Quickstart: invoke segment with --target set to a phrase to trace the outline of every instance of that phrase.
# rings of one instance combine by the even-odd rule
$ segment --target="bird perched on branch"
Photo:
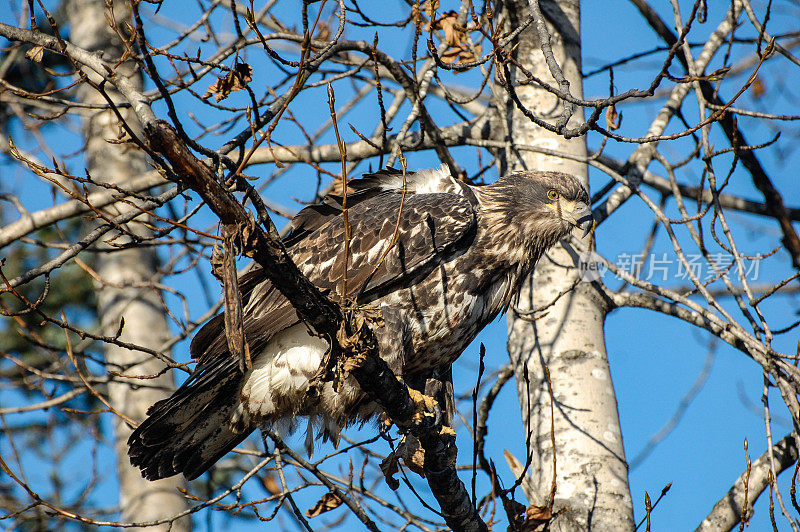
[[[530,171],[511,173],[488,185],[474,187],[454,179],[445,166],[407,174],[390,168],[348,182],[347,209],[350,236],[347,254],[342,197],[331,193],[318,204],[306,207],[294,218],[284,242],[294,262],[312,282],[336,301],[344,295],[360,307],[380,311],[381,326],[373,326],[382,359],[411,387],[417,387],[433,374],[445,375],[452,364],[483,327],[507,308],[541,255],[575,227],[591,228],[588,194],[575,177],[563,173]],[[170,397],[151,406],[146,420],[129,437],[129,459],[150,480],[183,473],[187,479],[195,479],[258,427],[270,426],[289,431],[303,418],[307,418],[307,446],[312,446],[315,435],[337,442],[343,426],[379,415],[380,409],[360,388],[351,375],[336,388],[326,381],[315,395],[307,392],[329,346],[326,340],[313,334],[259,267],[240,277],[244,333],[252,358],[252,367],[241,371],[239,359],[228,351],[223,314],[209,320],[192,340],[191,353],[198,363],[190,378]]]

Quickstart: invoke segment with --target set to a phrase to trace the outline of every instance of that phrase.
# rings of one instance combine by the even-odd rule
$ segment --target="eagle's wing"
[[[370,302],[405,284],[412,284],[469,245],[477,224],[471,203],[464,196],[452,194],[406,194],[394,192],[382,192],[348,209],[350,232],[347,275],[347,297],[357,297],[360,303]],[[272,285],[261,268],[256,268],[240,278],[240,286],[243,296],[243,327],[252,354],[258,353],[274,334],[298,322],[299,318],[290,304]],[[340,295],[344,284],[343,276],[345,256],[344,217],[337,215],[288,249],[292,258],[304,274],[323,291]],[[200,360],[198,370],[207,362],[227,355],[223,315],[218,315],[206,324],[195,337],[191,346],[192,355]]]
[[[439,169],[429,169],[405,173],[399,170],[389,167],[373,173],[365,174],[360,178],[348,181],[347,205],[351,208],[380,194],[391,191],[409,194],[446,193],[462,195],[464,185],[452,177],[446,165],[442,165]],[[290,223],[288,232],[284,240],[285,245],[289,247],[300,241],[342,213],[343,197],[339,186],[329,193],[319,203],[307,206],[296,215]]]
[[[346,283],[348,298],[358,298],[359,303],[370,302],[401,286],[411,285],[442,262],[463,251],[471,242],[476,226],[475,214],[471,204],[462,196],[451,194],[404,194],[393,192],[385,192],[349,210],[348,215],[351,235],[347,254],[344,217],[340,215],[291,249],[292,257],[311,281],[322,289],[333,290],[340,296]],[[345,260],[347,265],[345,278]]]
[[[475,211],[466,196],[451,194],[403,194],[391,191],[378,193],[348,209],[350,232],[347,293],[361,302],[373,301],[400,287],[409,286],[441,264],[464,250],[472,241],[476,227]],[[191,377],[170,397],[153,405],[148,412],[148,417],[129,439],[131,462],[141,468],[147,478],[161,478],[181,472],[189,479],[195,478],[248,435],[252,428],[233,428],[230,423],[236,411],[241,377],[238,359],[228,353],[223,317],[218,315],[203,326],[192,342],[191,351],[198,363]],[[245,337],[253,356],[258,356],[272,336],[300,321],[292,306],[269,281],[261,269],[257,268],[240,277]],[[344,284],[342,278],[345,253],[345,224],[342,216],[334,216],[294,244],[288,251],[303,273],[322,290],[332,294],[341,293]]]
[[[256,267],[239,277],[239,287],[242,294],[243,316],[243,327],[251,353],[257,353],[274,334],[299,322],[299,318],[291,305],[272,285],[265,273],[260,267]],[[224,314],[220,313],[205,324],[192,339],[190,350],[192,357],[198,359],[197,372],[207,362],[228,354],[227,342],[224,329]]]

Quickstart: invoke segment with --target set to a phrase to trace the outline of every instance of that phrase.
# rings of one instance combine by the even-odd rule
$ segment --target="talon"
[[[416,407],[416,410],[411,419],[413,423],[420,424],[424,421],[431,421],[434,423],[441,418],[441,411],[437,401],[433,398],[409,387],[409,394]]]
[[[440,435],[455,437],[456,433],[454,429],[451,426],[443,425],[440,431]]]

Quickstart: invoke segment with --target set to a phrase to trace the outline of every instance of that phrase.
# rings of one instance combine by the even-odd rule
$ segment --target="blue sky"
[[[629,476],[637,520],[643,516],[645,490],[654,499],[669,481],[673,486],[653,514],[654,530],[693,530],[746,466],[742,442],[747,438],[753,459],[765,450],[764,423],[759,414],[763,381],[760,368],[739,351],[719,342],[708,378],[676,428]],[[637,455],[672,416],[704,367],[709,349],[710,335],[676,320],[644,310],[628,309],[613,312],[606,321],[606,341],[619,407],[627,459]],[[582,1],[584,71],[662,44],[631,5],[625,1]],[[650,229],[651,216],[642,202],[634,198],[597,231],[598,250],[612,261],[640,251]],[[797,94],[800,78],[797,68],[780,58],[766,63],[760,74],[769,96],[756,100],[747,93],[736,105],[762,111],[800,115]],[[504,448],[523,458],[525,438],[513,384],[507,385],[494,408],[487,449],[507,478],[512,478],[501,458]],[[792,150],[791,137],[797,135],[797,127],[789,123],[780,142],[757,153],[788,205],[800,206],[797,172],[800,156]],[[475,382],[479,341],[486,345],[489,370],[505,364],[506,323],[504,316],[486,328],[456,364],[456,390],[467,391]],[[294,209],[312,198],[317,176],[310,168],[298,165],[263,191],[271,199]],[[752,215],[732,214],[738,244],[752,254],[777,245],[780,234],[776,223]],[[614,70],[616,91],[645,87],[664,57],[663,52]],[[311,132],[328,117],[323,88],[302,93],[289,109]],[[663,101],[649,100],[619,106],[624,116],[621,135],[642,136]],[[339,122],[343,137],[348,142],[358,139],[345,124],[350,122],[367,135],[377,123],[375,98],[368,98]],[[52,199],[39,188],[23,186],[24,174],[14,172],[4,160],[0,171],[22,195],[30,210],[51,204]],[[781,328],[797,319],[798,296],[778,296],[766,312],[774,327]],[[797,29],[800,9],[784,1],[775,7],[769,29],[773,34]],[[760,281],[773,283],[790,272],[789,256],[782,250],[760,264]],[[179,276],[169,281],[187,293],[192,316],[200,316],[208,307],[191,276]],[[409,55],[410,43],[403,31],[389,28],[380,33],[382,48],[405,57]],[[727,2],[708,2],[708,23],[695,25],[690,42],[702,42],[718,22]],[[728,191],[757,201],[762,198],[741,166],[734,173]],[[778,394],[772,394],[773,435],[777,441],[790,430],[788,415]],[[754,120],[738,119],[752,145],[770,140],[775,132]],[[586,97],[602,97],[608,94],[607,74],[587,77],[584,87]],[[370,14],[388,21],[406,8],[399,2],[388,2],[380,9],[364,5]],[[407,153],[410,169],[439,165],[433,152]],[[750,530],[769,529],[766,493],[759,502]],[[474,148],[459,148],[452,151],[470,174],[478,170]],[[441,126],[458,121],[445,105],[431,101],[431,113]],[[195,113],[200,120],[213,121],[215,117],[192,101],[180,100],[179,114]],[[287,123],[277,129],[274,137],[287,144],[302,141],[297,128]],[[625,160],[634,145],[609,141],[604,153]],[[160,15],[178,19],[192,8],[167,0]],[[662,153],[674,161],[687,154],[688,139],[663,148]],[[776,349],[793,354],[797,340],[797,333],[775,339]],[[255,70],[253,85],[268,81],[275,73],[250,58]],[[334,82],[339,107],[353,94],[348,80]],[[57,151],[63,155],[77,150],[77,135],[60,138]],[[676,175],[683,182],[698,183],[697,165],[691,165]],[[674,256],[662,231],[656,240],[653,253]],[[266,179],[277,169],[270,164],[249,169],[247,173]],[[668,25],[673,20],[668,1],[652,1]],[[683,109],[688,123],[697,122],[697,109],[690,97]],[[472,441],[460,431],[461,460],[467,462]],[[609,180],[593,168],[589,176],[595,191]],[[371,40],[372,30],[348,29],[347,37]],[[104,497],[113,497],[114,478],[106,468]],[[475,82],[475,75],[443,76],[465,86]],[[279,2],[277,13],[295,13],[296,2]],[[214,222],[208,212],[194,219],[197,228]],[[12,131],[16,142],[32,144],[32,139],[20,130]],[[185,341],[173,351],[178,360],[188,359]],[[311,507],[320,491],[300,499],[301,508]],[[711,137],[718,150],[728,143],[717,130]],[[216,148],[227,136],[204,138],[205,145]],[[734,64],[753,52],[749,47],[733,54]],[[601,138],[595,132],[588,137],[589,148],[598,148]],[[344,508],[318,519],[320,523],[337,519]],[[111,463],[110,449],[103,448],[97,458]],[[3,403],[20,399],[0,389]],[[30,466],[31,477],[44,476],[47,471]],[[377,159],[361,165],[356,173],[378,165]],[[216,287],[206,265],[200,265],[211,286]],[[716,164],[723,175],[727,169],[724,155]],[[251,524],[223,521],[234,530]],[[244,103],[244,94],[234,94],[229,102]],[[152,31],[148,36],[157,43],[164,32]],[[81,161],[71,160],[71,169],[80,173]],[[746,23],[739,36],[755,35]],[[675,121],[666,132],[678,132],[682,127]],[[764,2],[753,2],[756,13],[763,12]],[[213,524],[224,524],[217,513],[209,518]],[[8,13],[0,10],[0,21],[10,22]],[[75,451],[84,458],[90,456],[88,448]],[[733,96],[726,93],[736,82],[724,87],[722,98]],[[681,2],[685,17],[692,3]],[[708,71],[721,66],[720,54]],[[199,43],[185,46],[191,56]],[[678,212],[670,202],[667,210],[675,217]],[[378,486],[380,493],[391,496],[386,486]],[[442,1],[442,11],[457,5]],[[207,517],[200,517],[197,524],[201,531]],[[650,169],[666,175],[655,162]],[[422,492],[427,491],[423,481],[415,481]],[[671,73],[683,75],[676,63]],[[162,103],[155,110],[166,117]],[[681,285],[672,276],[666,284]],[[780,480],[787,487],[789,471]],[[6,454],[5,440],[0,440],[0,449]],[[404,117],[408,111],[406,106],[397,116]],[[336,173],[338,164],[326,165]],[[320,142],[333,142],[328,134]],[[611,287],[619,284],[606,276]]]

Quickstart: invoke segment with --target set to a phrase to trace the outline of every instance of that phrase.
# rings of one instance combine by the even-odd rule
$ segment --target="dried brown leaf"
[[[449,47],[440,55],[443,62],[450,64],[458,62],[468,62],[477,60],[477,55],[482,54],[482,47],[478,44],[474,45],[475,53],[470,49],[466,29],[458,23],[458,14],[454,11],[446,11],[439,19],[435,21],[433,27],[436,29],[441,29],[445,35],[445,41]]]
[[[456,432],[453,428],[446,425],[443,425],[440,431],[440,435],[454,438],[456,436]]]
[[[311,508],[305,512],[306,517],[312,518],[336,508],[342,504],[341,498],[332,492],[328,492],[322,496],[320,500]]]
[[[482,46],[479,44],[474,44],[474,53],[468,47],[462,50],[461,57],[462,62],[469,62],[478,60],[480,55],[482,54]]]
[[[606,111],[606,126],[608,130],[613,131],[619,128],[621,124],[622,118],[622,113],[618,113],[614,105],[610,105]]]
[[[547,530],[549,522],[555,517],[551,508],[547,507],[532,505],[526,508],[524,518],[517,518],[515,525],[515,529],[520,532],[537,532]]]
[[[532,505],[526,509],[526,520],[547,520],[552,519],[553,515],[552,509],[548,507],[544,507]]]
[[[449,48],[439,55],[443,63],[450,64],[455,63],[460,58],[461,50],[457,48]]]
[[[431,0],[424,2],[424,7],[423,9],[429,20],[433,21],[436,12],[439,8],[440,4],[439,0]],[[430,28],[429,26],[424,29],[428,32]]]
[[[277,481],[274,474],[269,473],[263,478],[262,482],[265,489],[272,495],[279,495],[283,493],[283,490]]]
[[[342,322],[336,336],[337,341],[341,347],[343,352],[347,356],[339,357],[337,361],[338,373],[334,382],[334,389],[338,391],[344,381],[350,374],[355,369],[361,366],[367,358],[367,354],[363,345],[361,345],[361,341],[364,334],[364,329],[368,327],[365,315],[360,312],[356,312],[349,322],[351,328],[353,332],[349,334],[346,320]]]
[[[347,329],[347,325],[345,321],[342,322],[338,331],[337,332],[337,339],[340,345],[345,352],[350,352],[354,351],[358,345],[358,341],[360,337],[362,328],[364,327],[365,323],[364,316],[357,313],[351,323],[354,330],[353,334],[348,334]]]
[[[25,54],[26,58],[33,61],[41,63],[43,57],[44,47],[36,45],[29,49]]]
[[[411,434],[407,434],[402,439],[396,451],[402,458],[407,467],[412,471],[424,477],[424,466],[425,452],[419,440]]]
[[[760,76],[756,76],[755,80],[753,82],[750,87],[751,95],[753,99],[759,99],[765,94],[766,90],[766,86],[763,80]]]
[[[460,47],[466,36],[464,29],[458,24],[457,15],[456,11],[449,11],[444,13],[436,22],[435,28],[436,27],[443,30],[445,35],[445,40],[449,46],[453,46]]]
[[[506,461],[512,471],[512,473],[518,477],[523,473],[524,467],[522,463],[511,453],[507,449],[503,449],[503,454]]]
[[[425,452],[419,440],[411,434],[408,434],[403,437],[395,450],[391,453],[380,463],[380,467],[388,486],[395,491],[399,486],[399,481],[393,477],[399,471],[399,461],[401,458],[408,469],[424,478],[424,468]]]
[[[349,323],[352,330],[352,334],[348,334],[348,330],[347,323],[343,320],[337,333],[337,340],[342,349],[346,353],[352,353],[342,362],[340,362],[344,378],[354,369],[362,364],[366,357],[366,353],[361,351],[365,349],[361,344],[366,331],[371,324],[381,328],[385,323],[381,310],[374,307],[364,307],[355,312]]]
[[[231,92],[244,89],[252,79],[252,67],[246,63],[236,63],[233,69],[224,76],[216,80],[208,89],[202,98],[208,98],[213,94],[218,102],[228,97]]]
[[[366,359],[366,355],[362,354],[356,354],[358,355],[348,356],[346,359],[341,365],[341,375],[340,380],[345,380],[353,370],[359,367],[363,364]]]
[[[393,490],[397,490],[399,486],[399,481],[393,477],[398,473],[398,459],[394,451],[384,459],[380,462],[380,467],[388,486]]]

